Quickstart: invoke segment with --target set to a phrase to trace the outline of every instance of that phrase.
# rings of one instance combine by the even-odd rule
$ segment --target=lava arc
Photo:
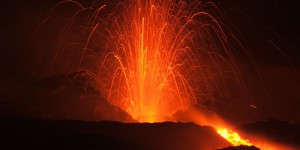
[[[192,104],[200,102],[214,93],[222,91],[218,89],[226,89],[225,83],[217,83],[218,78],[221,81],[223,77],[216,77],[224,72],[231,72],[236,80],[236,69],[231,60],[226,60],[222,53],[231,55],[226,45],[226,37],[224,32],[217,20],[211,15],[202,9],[202,5],[214,5],[210,3],[206,4],[197,1],[193,2],[178,1],[172,0],[165,1],[155,0],[129,0],[118,4],[117,9],[106,18],[96,21],[100,12],[106,5],[99,7],[96,11],[95,16],[92,20],[91,29],[85,45],[83,49],[82,59],[80,63],[80,69],[88,70],[92,72],[99,82],[100,88],[102,93],[110,103],[121,108],[131,115],[133,118],[142,122],[147,122],[164,121],[160,118],[169,118],[177,111],[185,109]],[[97,56],[96,67],[91,69],[81,64],[92,60],[84,59],[87,54],[87,50],[94,51],[93,55]],[[103,45],[100,52],[95,47],[97,40],[102,41]],[[220,69],[225,63],[229,69]]]

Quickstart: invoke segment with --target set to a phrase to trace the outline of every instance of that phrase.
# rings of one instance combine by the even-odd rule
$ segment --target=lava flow
[[[253,145],[247,140],[245,140],[241,138],[237,132],[232,131],[225,128],[221,129],[218,129],[217,132],[219,134],[228,141],[235,146],[244,145],[249,146]]]

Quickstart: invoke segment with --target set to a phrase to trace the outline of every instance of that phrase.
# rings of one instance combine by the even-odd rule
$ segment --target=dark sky
[[[254,55],[256,60],[261,64],[281,64],[299,66],[300,50],[300,31],[299,27],[300,13],[297,12],[300,5],[300,1],[294,0],[287,1],[281,0],[266,0],[262,1],[258,0],[215,0],[215,2],[224,13],[225,25],[230,26],[230,30],[239,38]],[[11,76],[13,74],[27,74],[27,70],[22,67],[23,62],[19,61],[27,58],[28,53],[32,53],[29,49],[37,47],[40,43],[33,41],[32,37],[39,24],[41,23],[49,11],[57,2],[55,1],[42,1],[36,0],[29,2],[27,1],[18,0],[14,1],[9,1],[1,2],[1,8],[0,12],[1,22],[1,27],[0,31],[1,35],[1,66],[7,75]],[[54,41],[54,37],[50,37],[47,41]],[[60,31],[54,28],[52,32],[58,32]]]
[[[256,0],[252,1],[242,0],[231,0],[227,1],[219,1],[224,8],[226,13],[237,29],[241,33],[243,38],[245,38],[246,42],[251,48],[259,62],[264,63],[268,63],[273,64],[277,63],[282,64],[284,60],[278,50],[287,55],[294,65],[299,65],[299,58],[300,54],[299,50],[300,32],[299,28],[300,22],[299,23],[300,17],[298,10],[300,3],[299,1],[295,0],[286,1],[282,0],[268,0],[260,1]]]

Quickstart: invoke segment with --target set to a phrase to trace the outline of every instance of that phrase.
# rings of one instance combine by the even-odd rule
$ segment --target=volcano
[[[34,0],[1,1],[0,17],[1,21],[0,35],[0,149],[201,149],[206,150],[217,149],[226,150],[230,149],[295,150],[299,149],[299,131],[300,115],[298,107],[300,102],[299,47],[299,1],[267,0],[155,0],[58,0],[51,1]]]
[[[101,95],[88,73],[84,71],[74,73],[44,78],[17,91],[11,95],[7,94],[7,101],[1,105],[1,138],[3,139],[1,148],[14,149],[24,148],[33,149],[96,149],[100,148],[125,149],[201,149],[208,150],[217,149],[232,150],[237,149],[254,150],[259,149],[253,146],[248,146],[226,147],[232,145],[221,137],[212,126],[201,126],[187,121],[198,122],[182,116],[191,116],[192,109],[184,112],[179,111],[176,116],[176,120],[181,120],[185,122],[139,123],[124,111],[105,100]],[[263,132],[266,137],[285,144],[297,146],[297,134],[300,128],[296,125],[293,126],[281,121],[271,121],[267,122],[258,122],[254,124],[245,124],[237,129],[249,134],[259,135]],[[208,109],[205,116],[215,121],[217,119],[209,115]],[[20,101],[26,101],[21,109],[19,106]],[[174,118],[162,118],[162,120],[167,120],[174,121]],[[118,122],[106,121],[108,120],[114,120]],[[85,121],[75,121],[77,120],[87,120]],[[274,137],[275,132],[278,136]],[[293,134],[294,136],[287,136]],[[13,143],[20,143],[16,145]]]

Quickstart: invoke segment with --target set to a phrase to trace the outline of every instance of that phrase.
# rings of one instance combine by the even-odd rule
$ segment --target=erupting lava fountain
[[[180,0],[128,0],[118,4],[113,13],[104,11],[107,9],[111,11],[108,5],[103,5],[91,13],[85,13],[93,15],[88,16],[90,19],[85,31],[90,34],[86,37],[79,66],[80,70],[87,70],[99,83],[101,92],[111,104],[115,105],[126,111],[135,119],[141,122],[149,122],[162,121],[166,118],[170,117],[179,110],[183,110],[192,104],[198,103],[216,93],[226,93],[226,83],[222,82],[223,78],[221,74],[231,74],[231,77],[238,82],[239,79],[236,66],[231,52],[227,47],[227,38],[221,26],[215,18],[204,10],[204,6],[209,7],[215,7],[214,3],[208,3],[202,4],[202,1],[187,2]],[[83,65],[90,61],[88,55],[93,55],[97,57],[97,61],[93,61],[93,67]],[[76,2],[70,1],[82,8],[75,16],[85,11],[91,11]]]
[[[218,8],[211,2],[194,1],[186,2],[182,0],[126,0],[120,3],[115,3],[113,7],[108,4],[94,7],[90,5],[86,7],[79,3],[71,0],[67,0],[58,4],[54,9],[58,8],[60,5],[68,3],[74,4],[78,9],[70,19],[69,23],[65,26],[65,35],[71,27],[75,25],[84,29],[82,36],[79,41],[82,51],[81,57],[78,65],[80,70],[84,70],[95,79],[96,79],[103,96],[112,104],[119,107],[128,113],[136,120],[143,122],[150,122],[165,121],[165,118],[170,118],[177,111],[187,109],[191,104],[201,103],[206,100],[210,100],[215,95],[228,95],[229,89],[225,79],[228,78],[243,89],[243,83],[240,76],[233,52],[229,47],[227,37],[220,23],[207,10],[218,12]],[[229,132],[225,129],[220,129],[219,134],[228,139],[239,139],[233,144],[241,144],[252,145],[241,139],[234,133]],[[88,20],[76,24],[83,17]]]

